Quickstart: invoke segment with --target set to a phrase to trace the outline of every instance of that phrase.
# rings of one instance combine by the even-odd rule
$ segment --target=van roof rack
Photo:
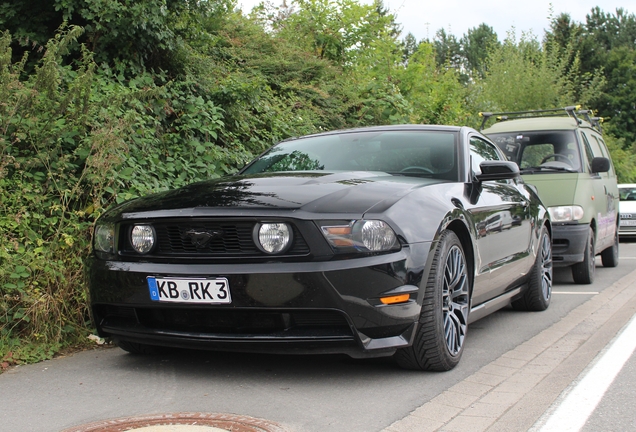
[[[486,123],[491,117],[495,117],[496,121],[503,121],[523,118],[554,117],[566,116],[574,118],[580,124],[582,120],[581,117],[588,121],[593,128],[602,133],[601,123],[603,122],[603,118],[594,116],[594,112],[588,109],[582,110],[580,105],[574,105],[561,108],[520,111],[506,112],[480,112],[478,116],[482,117],[482,122],[479,131],[483,130]]]

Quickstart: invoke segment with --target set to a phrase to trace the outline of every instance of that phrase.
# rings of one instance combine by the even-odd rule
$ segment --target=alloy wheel
[[[447,348],[451,355],[457,355],[461,350],[467,330],[469,288],[466,261],[461,249],[455,245],[449,250],[445,264],[442,292],[442,302],[445,340]]]
[[[542,240],[540,253],[541,255],[541,280],[542,290],[545,300],[550,299],[553,281],[553,269],[551,241],[548,235],[544,235]]]

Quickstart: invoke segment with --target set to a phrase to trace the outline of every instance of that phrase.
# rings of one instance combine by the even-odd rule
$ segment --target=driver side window
[[[477,137],[470,137],[470,147],[471,165],[472,171],[476,174],[480,174],[481,170],[479,165],[484,161],[491,160],[505,160],[500,154],[496,146]]]

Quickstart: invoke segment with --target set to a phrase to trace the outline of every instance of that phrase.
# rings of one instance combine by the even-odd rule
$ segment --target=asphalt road
[[[621,303],[621,295],[629,291],[631,276],[636,269],[636,243],[621,243],[621,260],[618,268],[606,269],[597,264],[597,276],[594,285],[575,285],[568,270],[555,271],[554,295],[550,309],[540,313],[527,313],[504,309],[471,325],[463,358],[457,369],[444,373],[425,373],[400,370],[390,359],[354,360],[340,356],[282,356],[183,351],[155,357],[132,356],[116,348],[98,349],[32,365],[15,367],[0,375],[0,431],[59,431],[86,423],[130,416],[179,412],[225,413],[250,416],[276,422],[288,431],[379,431],[434,430],[443,423],[443,430],[453,430],[463,413],[478,406],[476,402],[464,403],[460,394],[451,390],[476,382],[476,377],[536,341],[543,355],[552,355],[551,369],[539,373],[526,373],[531,363],[518,361],[516,366],[497,368],[502,377],[476,396],[483,399],[496,395],[497,386],[509,383],[514,372],[523,377],[539,376],[536,385],[525,385],[523,396],[486,422],[473,422],[463,430],[526,430],[539,419],[624,325],[630,312],[627,298]],[[636,393],[636,361],[633,354],[588,422],[585,430],[634,430],[633,400]],[[447,405],[459,411],[455,423],[448,419],[417,416],[443,397],[448,397]],[[574,341],[569,344],[540,342],[560,330],[566,336],[558,341]],[[567,352],[559,357],[549,351],[553,348]],[[590,307],[606,298],[594,311]],[[598,320],[598,329],[592,328]]]

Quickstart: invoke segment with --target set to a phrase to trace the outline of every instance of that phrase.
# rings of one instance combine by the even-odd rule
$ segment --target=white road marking
[[[543,425],[538,431],[543,432],[558,432],[579,431],[584,425],[624,365],[636,348],[636,317],[635,315],[619,334],[594,360],[573,388],[566,389],[558,401],[559,405],[553,410]],[[542,418],[538,423],[542,423]]]
[[[577,295],[596,295],[600,293],[598,292],[582,292],[564,291],[553,291],[552,294],[558,294]]]

